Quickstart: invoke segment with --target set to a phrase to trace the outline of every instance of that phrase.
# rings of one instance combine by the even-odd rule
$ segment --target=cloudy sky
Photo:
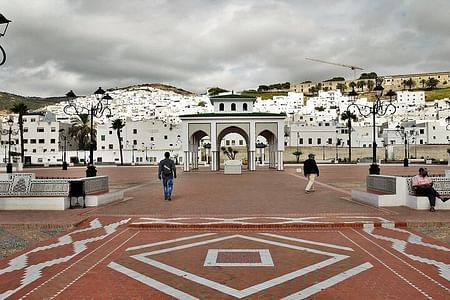
[[[99,86],[110,88],[146,83],[165,83],[202,94],[209,87],[217,86],[238,91],[257,87],[261,84],[284,82],[296,83],[307,80],[318,81],[341,75],[351,80],[354,74],[350,69],[308,61],[306,57],[363,67],[365,72],[374,71],[381,75],[450,70],[450,0],[324,0],[298,1],[252,0],[244,1],[222,0],[0,0],[0,12],[12,21],[5,36],[0,41],[7,53],[7,61],[0,69],[0,90],[27,96],[59,96],[72,89],[79,95],[91,94]]]

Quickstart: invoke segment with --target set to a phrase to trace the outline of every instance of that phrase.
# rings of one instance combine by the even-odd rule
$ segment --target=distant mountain
[[[63,97],[49,97],[45,98],[39,97],[26,97],[5,92],[0,92],[0,114],[7,114],[16,102],[24,102],[28,106],[30,110],[36,110],[44,107],[50,105],[58,103],[63,101],[67,101],[67,98]],[[128,86],[129,87],[114,88],[108,89],[109,91],[116,90],[123,90],[127,91],[137,89],[142,89],[147,87],[161,90],[166,91],[171,91],[175,93],[187,96],[195,95],[194,93],[172,86],[164,84],[156,83],[150,84],[144,84]]]
[[[8,93],[4,92],[0,92],[0,111],[4,114],[8,113],[15,103],[23,102],[32,110],[34,110],[63,101],[66,99],[63,97],[50,97],[46,98],[36,97],[26,97],[18,95]]]

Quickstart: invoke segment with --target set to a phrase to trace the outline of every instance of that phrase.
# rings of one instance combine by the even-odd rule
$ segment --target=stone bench
[[[123,199],[123,191],[113,192],[109,192],[109,185],[108,176],[103,176],[79,178],[41,178],[37,177],[32,173],[14,173],[10,174],[0,174],[0,210],[63,210],[69,208],[70,204],[69,192],[70,186],[70,181],[84,181],[84,190],[86,194],[86,206],[96,206],[117,200]]]
[[[352,199],[367,203],[377,207],[386,207],[405,206],[419,210],[425,210],[429,209],[429,201],[427,197],[414,195],[411,185],[412,177],[379,175],[368,175],[366,181],[367,190],[352,190]],[[441,195],[450,196],[450,177],[438,176],[431,176],[435,188]],[[444,202],[437,199],[435,208],[438,210],[450,210],[450,201]]]
[[[406,179],[408,191],[407,200],[407,206],[417,209],[427,209],[430,207],[428,197],[424,196],[420,196],[416,195],[415,191],[412,186],[412,177],[409,177]],[[450,177],[442,176],[429,176],[433,182],[433,188],[444,198],[450,198]],[[436,198],[436,204],[435,208],[439,210],[440,208],[445,210],[450,209],[450,202],[443,202]]]

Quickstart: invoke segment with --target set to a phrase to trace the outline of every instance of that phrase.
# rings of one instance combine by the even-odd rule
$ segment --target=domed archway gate
[[[180,116],[182,123],[182,140],[184,155],[184,171],[189,171],[198,168],[198,162],[197,158],[201,139],[206,136],[210,136],[211,154],[211,170],[216,171],[220,170],[220,163],[221,141],[228,133],[238,133],[245,139],[247,147],[248,170],[252,171],[256,169],[256,145],[258,136],[262,136],[268,141],[269,163],[269,168],[273,168],[281,171],[284,169],[283,161],[284,145],[284,124],[285,114],[278,114],[253,112],[253,104],[256,98],[238,95],[226,95],[224,96],[211,97],[211,101],[214,106],[214,113],[186,115]]]

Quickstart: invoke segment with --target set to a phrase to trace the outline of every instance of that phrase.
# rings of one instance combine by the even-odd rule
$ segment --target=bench
[[[407,205],[413,208],[420,209],[429,209],[429,202],[428,197],[424,196],[417,196],[412,186],[412,177],[408,177],[406,180],[407,182],[408,194],[407,201]],[[450,177],[438,176],[429,176],[433,182],[433,188],[441,195],[443,199],[450,199]],[[444,203],[438,199],[436,199],[436,204],[435,209],[450,209],[450,201]]]

